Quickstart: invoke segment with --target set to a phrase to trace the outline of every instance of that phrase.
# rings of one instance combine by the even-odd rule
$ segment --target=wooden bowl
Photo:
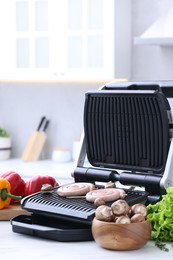
[[[95,218],[94,217],[92,224],[92,231],[93,237],[97,244],[104,248],[114,250],[132,250],[137,249],[142,247],[147,243],[151,236],[151,225],[149,221],[147,220],[142,222],[126,224],[121,224],[112,222],[108,222],[100,221]]]

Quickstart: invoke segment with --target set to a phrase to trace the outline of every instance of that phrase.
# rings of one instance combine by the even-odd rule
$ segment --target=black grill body
[[[165,193],[166,187],[173,185],[173,144],[172,134],[173,130],[173,124],[171,110],[167,97],[173,97],[173,82],[113,82],[102,87],[96,91],[90,91],[85,94],[84,115],[84,128],[79,156],[72,173],[75,182],[90,182],[95,184],[98,188],[103,187],[105,182],[111,181],[123,185],[127,195],[125,199],[130,206],[136,203],[156,203],[161,197]],[[31,216],[20,216],[12,220],[13,231],[16,232],[39,236],[61,241],[92,240],[91,225],[95,212],[95,208],[94,204],[88,202],[83,198],[66,198],[60,197],[57,193],[58,186],[52,193],[44,194],[40,192],[23,198],[21,204],[23,208],[32,213]],[[89,166],[85,164],[86,156],[89,162]]]
[[[84,115],[84,127],[83,142],[81,142],[81,151],[74,172],[75,182],[84,180],[87,181],[119,181],[121,184],[126,185],[143,187],[145,191],[149,193],[148,198],[146,203],[153,203],[159,200],[167,187],[173,185],[173,175],[171,169],[173,166],[173,143],[172,139],[173,127],[171,108],[167,97],[173,97],[173,81],[166,81],[158,82],[154,81],[152,82],[115,82],[102,86],[99,90],[87,92],[85,96]],[[85,156],[86,155],[91,167],[87,168],[83,168]]]

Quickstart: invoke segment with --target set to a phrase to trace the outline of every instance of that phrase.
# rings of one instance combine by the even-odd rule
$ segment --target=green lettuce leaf
[[[168,242],[172,242],[173,240],[173,187],[168,187],[166,190],[166,194],[162,196],[162,200],[158,202],[155,204],[149,204],[147,207],[147,218],[150,220],[152,227],[151,239],[157,241]]]

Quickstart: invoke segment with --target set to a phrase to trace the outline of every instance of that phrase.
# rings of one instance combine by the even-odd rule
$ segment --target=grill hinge
[[[162,177],[163,176],[149,173],[148,174],[132,172],[123,172],[119,173],[115,170],[97,169],[90,167],[89,168],[85,167],[77,167],[74,172],[75,183],[76,182],[93,182],[97,181],[104,182],[112,181],[114,182],[119,181],[122,185],[135,186],[140,187],[144,187],[146,192],[147,191],[152,195],[160,195],[161,192],[160,183]]]

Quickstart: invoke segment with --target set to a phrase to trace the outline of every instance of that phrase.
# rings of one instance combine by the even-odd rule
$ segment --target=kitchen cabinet
[[[121,0],[110,0],[108,5],[106,0],[88,1],[84,0],[76,1],[52,1],[48,0],[40,1],[13,0],[10,10],[8,3],[0,4],[0,24],[6,26],[0,26],[1,34],[0,63],[1,79],[26,80],[56,80],[85,79],[130,78],[131,50],[131,1]]]

